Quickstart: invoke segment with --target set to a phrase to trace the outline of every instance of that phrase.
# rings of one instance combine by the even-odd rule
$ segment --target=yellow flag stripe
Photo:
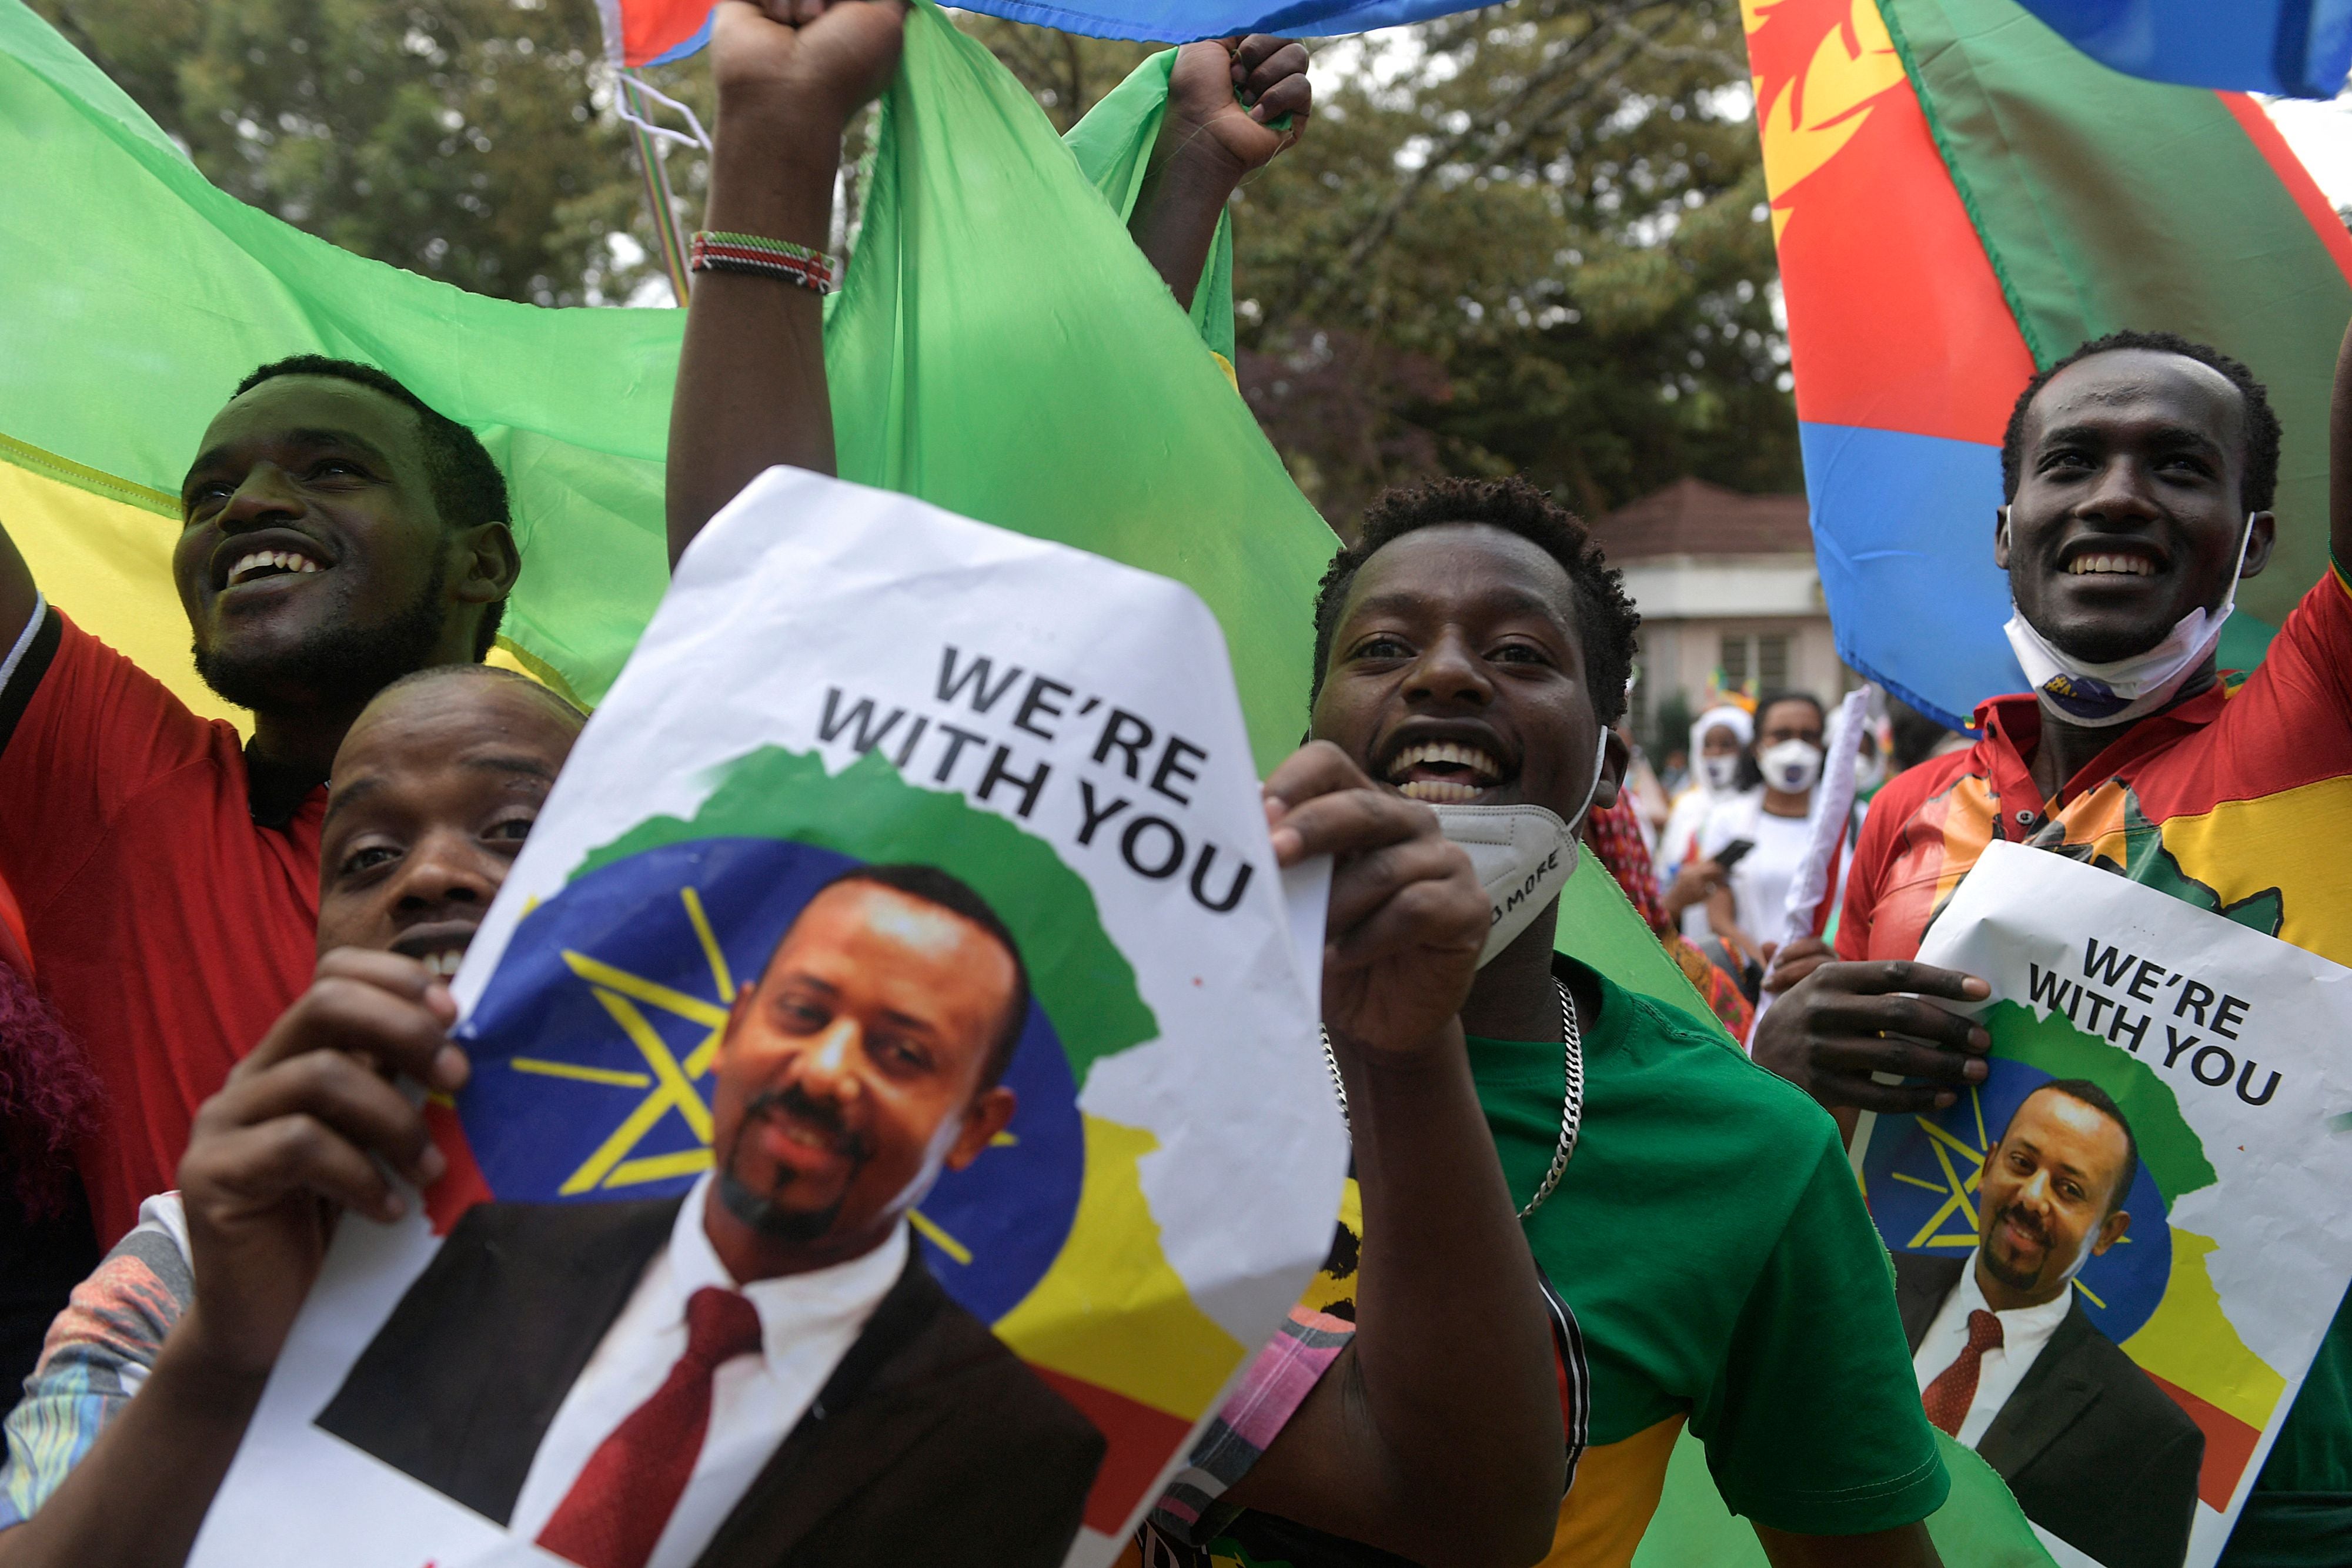
[[[586,981],[712,1029],[721,1029],[728,1019],[727,1009],[638,977],[573,950],[564,950],[563,956],[571,970]]]
[[[606,1085],[627,1087],[650,1087],[655,1081],[646,1073],[598,1068],[560,1061],[518,1057],[509,1060],[509,1065],[515,1071]]]

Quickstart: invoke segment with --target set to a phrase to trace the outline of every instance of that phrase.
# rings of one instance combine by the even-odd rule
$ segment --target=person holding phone
[[[1807,851],[1811,799],[1822,774],[1825,711],[1810,693],[1768,692],[1759,700],[1753,737],[1740,764],[1738,793],[1711,810],[1696,838],[1700,861],[1694,868],[1713,867],[1703,894],[1708,931],[1733,971],[1748,979],[1751,989],[1779,945],[1788,890]]]

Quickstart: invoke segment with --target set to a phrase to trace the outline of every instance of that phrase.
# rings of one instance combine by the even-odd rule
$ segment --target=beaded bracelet
[[[723,271],[774,277],[823,295],[837,289],[843,264],[836,257],[795,244],[740,233],[702,231],[692,235],[689,265],[693,272]]]

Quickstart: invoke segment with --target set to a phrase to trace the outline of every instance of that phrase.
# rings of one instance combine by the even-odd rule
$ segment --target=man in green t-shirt
[[[1318,599],[1312,735],[1385,787],[1437,809],[1448,835],[1471,846],[1496,906],[1496,935],[1460,1015],[1485,1111],[1535,1256],[1570,1310],[1588,1375],[1583,1452],[1547,1562],[1604,1568],[1628,1563],[1657,1504],[1669,1453],[1687,1423],[1729,1508],[1748,1519],[1775,1565],[1935,1563],[1924,1521],[1949,1486],[1917,1394],[1888,1266],[1829,1117],[1794,1088],[1750,1063],[1722,1033],[1553,953],[1559,871],[1574,867],[1573,825],[1591,804],[1613,800],[1627,755],[1606,728],[1622,716],[1638,618],[1580,521],[1525,482],[1453,480],[1388,494],[1327,572]],[[1209,1557],[1321,1565],[1384,1560],[1281,1521],[1163,1504],[1154,1527],[1182,1536],[1188,1511],[1221,1534]],[[1353,1322],[1344,1279],[1325,1279],[1302,1308],[1326,1337]],[[1559,1166],[1570,1039],[1580,1049],[1582,1115],[1564,1171]],[[1232,1471],[1203,1479],[1199,1457],[1177,1488],[1232,1485]],[[1228,1405],[1228,1423],[1268,1427],[1263,1405],[1243,1416]],[[1541,909],[1510,906],[1533,878]]]

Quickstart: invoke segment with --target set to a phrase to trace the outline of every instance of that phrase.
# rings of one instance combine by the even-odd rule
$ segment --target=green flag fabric
[[[177,484],[205,424],[245,372],[268,359],[312,351],[376,362],[482,436],[510,478],[526,569],[504,629],[519,660],[593,704],[616,673],[666,584],[661,470],[683,314],[673,309],[551,309],[481,298],[341,251],[215,189],[122,92],[17,0],[0,5],[0,143],[11,222],[0,230],[0,271],[14,289],[0,339],[0,506],[51,597],[209,711],[218,711],[188,671],[181,615],[162,567],[177,520]],[[1333,541],[1104,198],[1131,205],[1164,100],[1171,53],[1147,63],[1073,142],[1087,169],[1057,147],[1044,114],[1002,67],[926,3],[909,15],[905,64],[886,107],[863,234],[829,334],[845,477],[910,492],[977,517],[1162,570],[1196,589],[1222,618],[1264,766],[1294,746],[1304,718],[1308,592]],[[1229,245],[1221,239],[1198,308],[1206,321],[1225,303],[1220,345],[1231,347]]]
[[[1752,1527],[1727,1511],[1708,1471],[1704,1446],[1685,1429],[1671,1456],[1656,1516],[1633,1558],[1633,1568],[1769,1568]],[[2053,1563],[2000,1476],[1976,1453],[1938,1431],[1936,1441],[1952,1487],[1943,1506],[1926,1521],[1941,1562],[1955,1568],[2054,1568]]]

